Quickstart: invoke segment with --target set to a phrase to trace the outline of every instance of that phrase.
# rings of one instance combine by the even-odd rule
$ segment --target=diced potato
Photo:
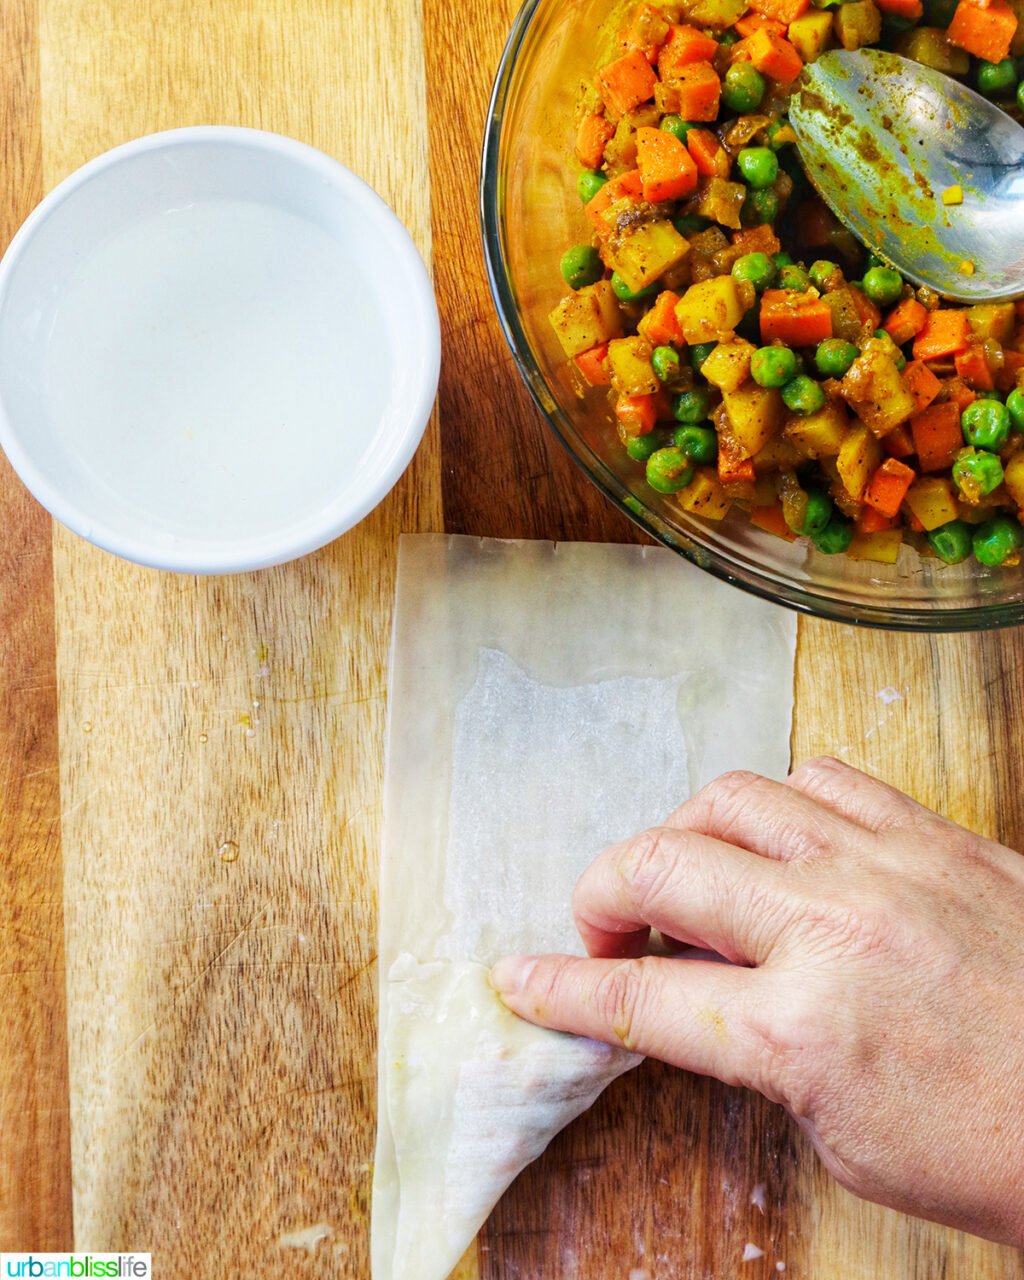
[[[609,343],[607,357],[611,372],[612,386],[617,393],[624,396],[633,396],[656,394],[661,385],[652,367],[651,361],[652,347],[642,337],[627,337],[613,340]]]
[[[756,348],[744,339],[737,338],[730,342],[720,342],[707,358],[701,368],[701,372],[707,381],[724,392],[733,392],[747,380],[750,370],[751,358]]]
[[[702,178],[697,197],[686,206],[699,215],[707,218],[711,221],[737,230],[741,228],[740,211],[747,194],[747,188],[741,183],[732,182],[718,177]]]
[[[682,507],[693,514],[714,520],[722,520],[727,513],[732,502],[725,492],[714,468],[703,466],[697,469],[691,483],[677,493],[677,499]]]
[[[856,343],[860,338],[864,325],[850,288],[843,286],[827,292],[822,296],[832,312],[832,336],[837,338]]]
[[[724,30],[732,26],[746,11],[748,7],[746,0],[684,0],[682,8],[687,22],[699,27],[708,27],[717,30]]]
[[[846,553],[852,559],[866,560],[893,565],[897,560],[903,539],[903,529],[898,527],[867,534],[855,534]]]
[[[797,49],[805,63],[813,62],[829,45],[832,32],[832,13],[824,10],[811,9],[790,23],[786,34],[788,39]]]
[[[907,506],[927,532],[958,518],[958,505],[951,480],[938,476],[924,476],[913,482],[908,490],[905,500]]]
[[[794,468],[804,460],[803,456],[783,434],[769,440],[765,446],[755,454],[752,460],[757,471],[772,472]]]
[[[556,306],[549,317],[567,358],[571,358],[600,344],[622,336],[622,315],[610,282],[603,280],[572,293]]]
[[[970,59],[967,52],[952,45],[943,27],[918,27],[901,36],[895,46],[897,52],[921,64],[950,75],[966,75],[970,67]]]
[[[637,292],[645,288],[681,261],[689,251],[689,243],[666,218],[626,226],[612,237],[607,244],[604,253],[604,260],[622,279],[631,291]]]
[[[745,313],[741,294],[736,280],[730,275],[712,278],[690,286],[674,309],[687,345],[730,338]]]
[[[637,151],[635,130],[630,126],[628,119],[624,117],[618,121],[614,134],[604,146],[604,165],[609,176],[614,177],[637,167]]]
[[[841,446],[837,459],[838,474],[849,497],[855,501],[861,502],[868,480],[882,460],[882,449],[877,439],[865,425],[851,427]]]
[[[1015,320],[1014,303],[1008,302],[975,305],[965,310],[972,335],[981,342],[992,338],[1002,344],[1008,343],[1013,335]]]
[[[1024,508],[1024,453],[1016,453],[1006,465],[1004,472],[1004,481],[1006,489],[1019,508]]]
[[[865,344],[862,352],[840,383],[840,392],[853,410],[877,436],[882,436],[916,412],[916,403],[901,378],[900,372],[882,340],[872,339]]]
[[[784,428],[784,435],[796,448],[804,458],[816,459],[827,456],[838,456],[848,430],[849,419],[845,408],[837,401],[830,401],[821,409],[809,415],[791,417]]]
[[[785,415],[785,407],[779,391],[773,388],[764,388],[752,383],[733,392],[725,393],[723,400],[733,435],[748,457],[754,456],[775,436],[781,431]]]
[[[863,46],[877,43],[881,34],[881,12],[872,0],[853,0],[852,3],[842,4],[836,12],[834,23],[836,34],[844,49],[853,51]]]

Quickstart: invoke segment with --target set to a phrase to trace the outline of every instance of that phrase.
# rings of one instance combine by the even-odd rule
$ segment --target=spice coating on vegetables
[[[1024,542],[1024,302],[953,306],[927,288],[914,289],[887,263],[867,252],[813,192],[800,166],[785,111],[803,66],[828,49],[880,44],[971,83],[1013,112],[1024,110],[1024,36],[1015,4],[997,0],[652,0],[629,10],[614,52],[580,94],[573,180],[581,201],[581,243],[567,248],[560,267],[570,290],[549,317],[583,394],[608,396],[623,449],[657,498],[711,521],[741,511],[755,526],[788,540],[807,538],[819,553],[894,563],[903,545],[948,564],[970,559],[989,567],[1018,564]],[[940,218],[959,193],[932,196]]]

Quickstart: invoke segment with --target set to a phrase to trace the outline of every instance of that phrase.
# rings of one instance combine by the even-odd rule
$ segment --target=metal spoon
[[[943,74],[895,54],[867,48],[854,51],[832,51],[805,67],[791,100],[789,116],[807,174],[827,203],[860,240],[911,279],[957,301],[974,302],[1024,295],[1024,129],[995,105]],[[964,194],[962,204],[943,204],[943,193],[959,186]]]

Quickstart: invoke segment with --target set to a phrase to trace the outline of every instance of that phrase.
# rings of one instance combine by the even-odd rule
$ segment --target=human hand
[[[1024,857],[947,821],[893,789],[834,759],[818,759],[799,767],[784,784],[742,772],[723,775],[679,808],[665,824],[603,852],[580,880],[573,899],[576,922],[591,959],[557,956],[511,957],[496,964],[491,979],[508,1007],[531,1022],[593,1037],[758,1091],[788,1107],[836,1179],[859,1196],[1004,1242],[1024,1246]],[[715,952],[733,963],[646,955],[651,928],[683,943]]]

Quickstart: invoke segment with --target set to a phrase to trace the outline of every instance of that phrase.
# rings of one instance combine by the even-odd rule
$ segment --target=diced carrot
[[[780,35],[784,35],[786,31],[786,26],[778,20],[756,13],[749,13],[734,24],[736,30],[742,38],[752,36],[757,30],[765,29]]]
[[[773,19],[788,27],[790,23],[800,16],[808,9],[810,0],[752,0],[750,7],[765,16]]]
[[[964,445],[960,422],[960,409],[950,400],[931,406],[923,412],[912,417],[909,423],[921,472],[941,471],[951,466],[956,454]]]
[[[643,54],[637,50],[633,50],[601,68],[597,73],[597,83],[603,101],[617,115],[624,115],[652,97],[657,79],[655,72]]]
[[[960,377],[956,376],[945,381],[946,393],[946,398],[957,406],[960,413],[978,398],[976,394]]]
[[[922,0],[875,0],[878,9],[883,12],[913,21],[920,19],[923,14],[923,5]]]
[[[746,483],[754,483],[756,476],[753,460],[745,455],[737,442],[726,435],[719,435],[717,465],[720,480],[725,484]]]
[[[1000,62],[1009,55],[1011,43],[1016,32],[1018,21],[1013,9],[1005,0],[990,0],[984,4],[977,0],[960,0],[947,31],[950,43],[963,49],[980,59],[992,62]]]
[[[728,64],[732,65],[739,62],[750,62],[750,37],[746,37],[728,48]]]
[[[915,359],[932,360],[940,357],[954,355],[967,347],[969,330],[966,312],[941,308],[928,313],[925,325],[914,340],[913,355]]]
[[[890,519],[895,518],[910,486],[917,477],[915,470],[895,457],[890,457],[883,461],[870,478],[864,494],[864,502],[880,514]]]
[[[687,146],[697,168],[698,173],[702,176],[728,178],[731,167],[731,158],[719,141],[715,133],[705,129],[692,128],[687,132],[686,139]]]
[[[615,128],[607,119],[595,113],[590,113],[581,120],[576,137],[576,156],[585,168],[592,170],[598,169],[603,161],[604,147],[614,134]]]
[[[608,343],[604,342],[574,357],[577,366],[582,376],[590,386],[605,386],[611,384],[611,375],[605,363],[608,351]]]
[[[778,340],[789,346],[809,346],[832,336],[832,311],[824,300],[795,290],[775,289],[764,291],[760,313],[760,331],[763,343]]]
[[[1017,385],[1017,373],[1024,368],[1024,353],[1010,350],[1004,350],[1002,368],[996,373],[996,385],[999,390],[1005,392],[1012,391]]]
[[[764,530],[789,542],[795,541],[796,536],[786,523],[781,503],[770,506],[753,506],[749,512],[749,518],[751,523]]]
[[[665,130],[649,127],[642,127],[636,130],[637,160],[643,184],[643,196],[650,204],[681,198],[694,190],[698,182],[698,170],[684,142]]]
[[[877,305],[867,298],[863,291],[853,284],[847,286],[862,325],[867,326],[873,332],[881,326],[881,313]]]
[[[679,77],[684,66],[698,62],[709,62],[713,60],[718,51],[718,42],[695,27],[683,24],[672,26],[667,39],[660,49],[658,56],[658,67],[660,78],[665,81]]]
[[[754,33],[750,38],[749,48],[751,62],[759,71],[782,84],[792,83],[802,72],[803,62],[795,47],[782,36],[763,28]]]
[[[975,343],[970,345],[955,356],[954,361],[957,374],[976,390],[994,390],[993,375],[981,346]]]
[[[881,442],[884,450],[891,457],[901,459],[911,456],[914,452],[914,442],[907,425],[901,423],[886,433]]]
[[[652,346],[681,345],[684,341],[682,331],[675,313],[675,308],[681,296],[670,290],[663,290],[656,298],[651,308],[640,321],[638,327],[640,333]]]
[[[612,228],[607,224],[602,216],[612,203],[621,199],[633,199],[638,201],[642,195],[642,181],[639,170],[631,170],[607,182],[591,199],[585,207],[585,213],[600,236],[605,237],[611,233]]]
[[[907,298],[898,303],[887,316],[883,326],[896,344],[901,346],[915,337],[924,328],[928,314],[926,308],[914,298]]]
[[[930,369],[920,361],[912,361],[902,371],[902,378],[905,386],[915,400],[916,412],[921,412],[931,404],[938,394],[942,384]]]
[[[834,230],[836,223],[835,218],[823,203],[817,200],[807,200],[800,203],[797,208],[797,231],[799,243],[808,248],[822,247],[831,244],[830,233]]]
[[[769,256],[779,252],[781,248],[780,242],[769,224],[761,224],[753,228],[733,232],[732,242],[735,247],[741,249],[743,254],[754,252],[761,252]]]
[[[672,84],[677,93],[679,105],[678,113],[686,120],[694,122],[709,122],[717,119],[721,86],[720,78],[710,62],[700,61],[682,66],[678,76],[673,79]]]
[[[865,506],[857,516],[854,522],[855,531],[859,534],[871,534],[893,528],[897,523],[895,519],[884,515],[871,506]]]
[[[654,428],[658,415],[656,395],[636,395],[634,396],[621,396],[616,401],[614,410],[617,418],[628,436],[637,436],[648,434]]]

